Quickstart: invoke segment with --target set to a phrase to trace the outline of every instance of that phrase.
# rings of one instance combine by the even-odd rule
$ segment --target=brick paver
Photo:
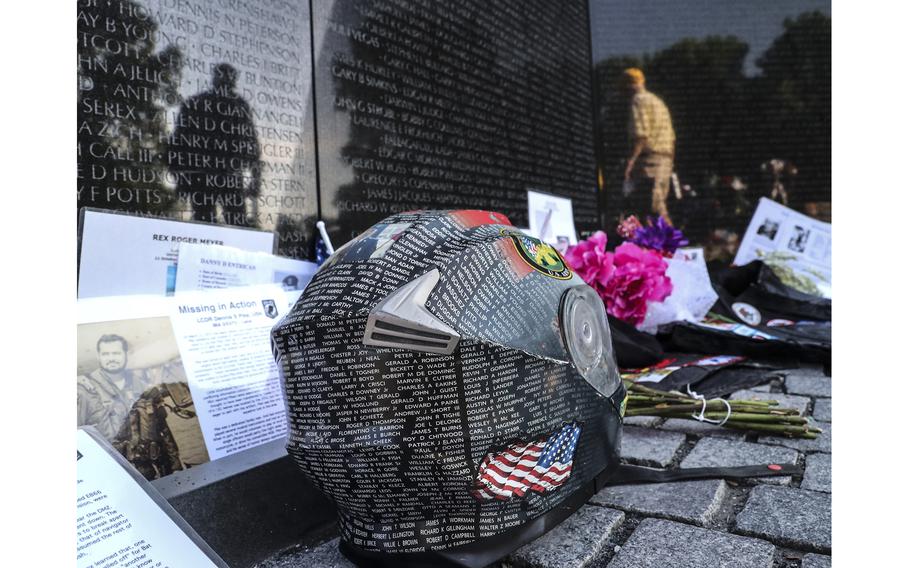
[[[814,454],[806,457],[806,467],[803,479],[800,488],[830,493],[831,491],[831,456],[827,454]]]
[[[593,497],[591,503],[612,507],[645,515],[683,521],[705,526],[720,508],[727,494],[727,484],[722,480],[700,480],[668,483],[627,485],[606,487]]]
[[[621,457],[626,460],[637,464],[663,467],[670,464],[677,451],[685,442],[685,435],[680,433],[668,432],[637,427],[624,427],[621,446]]]
[[[820,398],[815,401],[813,416],[817,421],[830,422],[832,421],[831,412],[831,399],[826,399]]]
[[[323,544],[311,549],[296,551],[292,554],[282,554],[257,565],[257,568],[357,568],[354,564],[347,560],[339,551],[339,538],[335,538]]]
[[[787,393],[798,395],[805,395],[815,397],[831,397],[831,378],[826,376],[819,370],[798,369],[787,371],[785,382]]]
[[[798,452],[789,448],[715,438],[707,437],[701,439],[693,449],[680,464],[680,468],[721,467],[733,467],[764,464],[797,464],[799,456]],[[791,477],[768,477],[755,479],[759,482],[778,485],[785,485],[790,483]]]
[[[617,555],[609,564],[607,568],[655,568],[660,567],[689,568],[773,568],[774,546],[764,541],[696,527],[665,520],[645,519],[639,525]]]
[[[736,532],[759,537],[787,546],[823,552],[829,552],[831,548],[831,495],[823,493],[786,487],[757,486],[753,489],[743,511],[736,517],[735,526]]]
[[[609,541],[624,521],[624,514],[619,511],[598,506],[585,505],[554,529],[538,539],[521,548],[510,556],[513,565],[534,568],[583,568],[591,565],[613,551]]]
[[[811,553],[805,555],[802,560],[802,568],[831,568],[831,557]]]

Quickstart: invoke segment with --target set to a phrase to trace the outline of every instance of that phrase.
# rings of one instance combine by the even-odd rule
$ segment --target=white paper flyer
[[[767,198],[761,198],[744,236],[734,261],[735,265],[743,265],[754,260],[772,258],[774,262],[780,262],[793,270],[796,276],[806,278],[816,286],[820,295],[831,298],[831,225],[798,212]]]
[[[212,289],[221,289],[274,283],[281,286],[285,291],[298,293],[306,287],[318,267],[315,263],[311,262],[281,257],[267,253],[245,251],[234,247],[224,246],[212,246],[193,243],[182,243],[179,248],[178,265],[175,286],[176,293]]]
[[[173,299],[172,322],[208,452],[213,460],[283,437],[286,433],[286,414],[277,367],[271,353],[270,330],[288,310],[284,291],[276,285],[181,293]]]
[[[530,235],[550,244],[563,254],[570,245],[577,244],[578,240],[574,222],[574,217],[571,199],[560,197],[554,195],[528,190],[528,214]]]
[[[181,243],[192,243],[215,246],[231,246],[250,251],[273,253],[274,233],[248,229],[134,216],[89,210],[84,212],[81,241],[78,292],[78,298],[142,294],[166,295],[174,292],[178,248]]]

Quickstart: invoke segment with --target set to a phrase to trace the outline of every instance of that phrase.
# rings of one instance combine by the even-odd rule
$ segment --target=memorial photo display
[[[285,437],[286,412],[277,370],[270,347],[269,331],[288,309],[289,298],[282,287],[271,283],[240,288],[191,290],[170,297],[146,295],[93,298],[80,301],[77,331],[76,406],[78,426],[93,426],[146,480],[160,479]]]
[[[77,334],[77,421],[79,425],[91,425],[147,479],[155,479],[210,461],[185,371],[168,317],[128,320],[87,323],[79,326]]]

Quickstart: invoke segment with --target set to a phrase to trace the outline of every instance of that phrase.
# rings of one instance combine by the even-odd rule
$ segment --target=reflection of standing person
[[[660,98],[646,90],[644,74],[640,69],[630,68],[623,73],[624,84],[631,97],[628,131],[632,148],[625,171],[625,179],[635,183],[634,196],[643,203],[650,197],[649,211],[661,216],[669,223],[671,222],[666,203],[670,188],[675,150],[675,134],[668,108]]]
[[[785,175],[791,178],[797,175],[798,171],[795,165],[791,162],[779,159],[772,159],[762,164],[760,169],[764,172],[770,173],[772,180],[770,198],[775,201],[779,201],[784,205],[788,205],[789,195],[784,185],[783,180]]]
[[[230,64],[222,63],[213,68],[212,88],[187,99],[181,106],[174,131],[170,138],[167,155],[169,167],[177,179],[177,194],[192,207],[194,220],[245,226],[251,225],[246,213],[245,198],[258,196],[260,183],[260,148],[250,106],[235,90],[238,73]],[[222,205],[222,217],[216,217],[216,204]]]

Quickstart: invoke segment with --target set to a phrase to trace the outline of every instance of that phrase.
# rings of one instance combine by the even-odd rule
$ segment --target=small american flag
[[[496,499],[505,500],[524,497],[528,490],[542,493],[555,489],[564,483],[571,473],[573,457],[581,429],[576,423],[566,425],[551,435],[528,443],[514,443],[498,454],[490,453],[482,460],[472,492],[476,499],[484,501]]]

